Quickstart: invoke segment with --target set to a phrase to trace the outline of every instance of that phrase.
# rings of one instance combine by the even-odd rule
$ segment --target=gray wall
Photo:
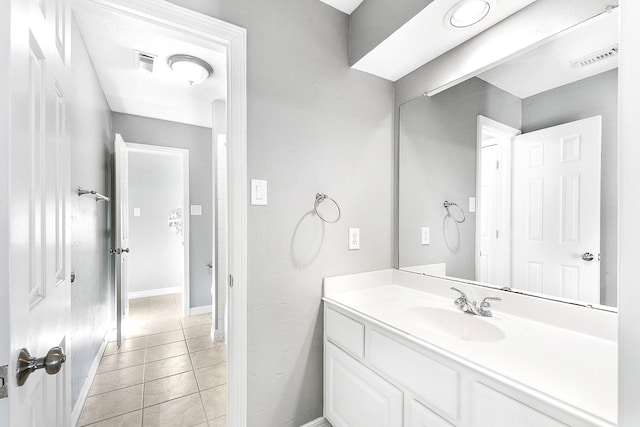
[[[190,307],[196,307],[210,305],[212,300],[211,293],[212,278],[211,271],[204,268],[205,264],[212,263],[213,210],[212,200],[212,130],[207,128],[148,118],[118,113],[112,113],[113,132],[122,135],[124,141],[154,145],[189,149],[190,172],[189,170],[190,205],[202,205],[202,216],[190,216]]]
[[[393,147],[393,83],[348,68],[348,16],[316,0],[283,0],[279,1],[245,0],[227,1],[173,0],[173,2],[241,26],[248,29],[248,178],[265,179],[269,182],[268,206],[249,206],[248,218],[248,425],[258,427],[299,426],[322,415],[322,278],[328,276],[391,267],[391,199]],[[343,215],[339,223],[323,225],[311,212],[318,191],[328,193],[340,203]],[[361,231],[361,251],[347,251],[348,227],[359,227]]]
[[[80,186],[109,195],[111,191],[110,163],[113,150],[113,139],[111,131],[111,114],[75,22],[72,19],[71,28],[72,55],[71,60],[73,90],[70,94],[69,117],[71,144],[71,266],[76,275],[76,280],[71,286],[71,337],[69,366],[72,366],[71,390],[72,406],[76,403],[81,389],[87,378],[91,366],[109,326],[112,314],[112,300],[111,263],[108,257],[109,239],[109,203],[99,202],[88,196],[79,197],[75,191]]]
[[[618,73],[617,69],[527,98],[523,102],[523,133],[598,115],[602,115],[603,121],[602,136],[601,223],[601,303],[611,306],[617,306],[617,295],[618,195]]]
[[[129,153],[128,164],[129,168],[128,183],[129,209],[129,247],[131,251],[129,255],[128,284],[129,292],[140,292],[175,287],[182,287],[184,283],[184,254],[183,237],[168,228],[168,218],[174,209],[182,208],[184,214],[184,183],[182,157],[175,155],[170,155],[136,151]],[[134,216],[134,208],[140,209],[140,216]]]
[[[400,107],[399,232],[399,267],[437,263],[447,263],[447,275],[475,280],[475,213],[468,212],[468,199],[476,194],[477,115],[482,115],[516,128],[520,128],[522,100],[477,78],[473,78],[433,97],[422,96]],[[467,220],[460,225],[447,216],[443,204],[445,200],[457,202],[465,212]],[[421,227],[430,227],[431,245],[421,245]],[[458,212],[452,210],[452,215],[457,216]]]
[[[353,65],[426,7],[434,0],[366,0],[350,15],[350,36],[349,40],[350,56],[350,64]]]

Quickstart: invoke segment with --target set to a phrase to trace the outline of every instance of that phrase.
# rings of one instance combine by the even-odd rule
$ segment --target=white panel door
[[[401,427],[403,423],[403,393],[385,380],[330,343],[325,341],[325,415],[334,427]]]
[[[9,0],[11,9],[11,34],[10,47],[8,66],[11,70],[11,100],[9,191],[9,279],[10,347],[9,417],[11,426],[70,426],[70,374],[66,363],[56,375],[47,375],[44,369],[34,370],[20,386],[16,375],[19,355],[24,348],[35,358],[43,357],[55,346],[67,353],[70,310],[70,274],[69,203],[70,193],[67,112],[69,90],[68,73],[69,8],[64,0]],[[49,370],[52,362],[63,363],[63,356],[47,361]]]
[[[477,219],[479,222],[479,267],[478,265],[479,276],[475,279],[484,283],[497,284],[498,282],[497,223],[498,213],[498,145],[495,143],[491,145],[487,144],[481,148],[480,175],[481,179],[479,200],[481,202],[477,212]]]
[[[533,132],[515,137],[513,146],[512,227],[512,287],[592,303],[600,303],[600,181],[601,159],[601,117],[597,116]]]
[[[114,143],[115,183],[115,192],[114,196],[115,212],[115,232],[116,238],[114,243],[117,247],[112,250],[112,254],[116,257],[115,264],[117,334],[117,346],[121,345],[123,334],[127,332],[123,330],[123,319],[128,315],[128,264],[129,242],[128,205],[128,149],[120,134],[116,134]]]

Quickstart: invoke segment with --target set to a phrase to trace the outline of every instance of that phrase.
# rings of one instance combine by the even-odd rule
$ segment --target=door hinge
[[[496,234],[495,232],[496,238],[499,238],[499,232],[496,228]]]
[[[496,169],[499,169],[500,163],[500,161],[496,161]]]
[[[9,366],[5,365],[4,366],[0,366],[0,399],[7,398],[8,396],[8,367]]]
[[[233,288],[234,284],[233,280],[233,276],[231,275],[229,275],[229,287],[232,288]]]

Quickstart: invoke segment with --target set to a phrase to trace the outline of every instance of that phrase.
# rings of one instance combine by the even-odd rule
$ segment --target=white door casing
[[[503,286],[510,286],[511,278],[511,191],[512,143],[513,137],[520,134],[520,130],[511,127],[486,117],[479,115],[477,119],[477,143],[476,188],[476,233],[475,264],[476,280],[485,282],[485,277],[492,285]],[[484,200],[483,195],[487,188],[483,190],[485,178],[482,171],[489,171],[492,182],[490,195],[494,200],[490,202]],[[485,145],[495,145],[495,158],[489,161],[483,157]],[[493,281],[489,280],[489,274],[482,269],[490,264],[496,273],[491,275]],[[485,213],[487,205],[491,206],[493,214]],[[486,252],[488,257],[483,259]]]
[[[44,357],[51,347],[60,346],[68,354],[70,306],[70,259],[69,213],[70,187],[69,162],[70,157],[67,118],[67,102],[70,89],[69,70],[70,8],[65,0],[11,0],[11,37],[9,66],[11,75],[10,109],[11,113],[9,153],[9,255],[10,373],[15,373],[19,351],[25,347],[33,357]],[[70,368],[68,361],[57,375],[47,375],[42,368],[32,373],[23,386],[18,387],[15,375],[10,374],[9,393],[10,425],[61,426],[70,424]]]
[[[129,242],[128,209],[128,151],[125,143],[120,135],[116,133],[114,144],[114,174],[115,178],[114,193],[113,197],[114,201],[115,237],[114,242],[115,248],[112,248],[112,255],[116,257],[114,264],[115,268],[117,343],[119,347],[122,343],[123,319],[128,315],[128,264]]]
[[[229,367],[228,390],[228,425],[241,427],[246,426],[247,406],[247,207],[248,203],[247,174],[247,98],[246,75],[247,71],[246,30],[237,26],[161,0],[74,0],[74,6],[115,15],[121,15],[142,20],[146,23],[175,31],[179,36],[198,37],[203,45],[225,53],[227,60],[227,103],[228,118],[227,122],[229,197],[228,201],[229,217],[228,258],[229,272],[233,277],[233,288],[228,289],[229,313],[229,326],[228,351]]]
[[[480,203],[477,217],[479,229],[479,266],[478,264],[479,276],[475,279],[485,283],[497,284],[497,274],[498,270],[497,253],[497,248],[498,230],[497,225],[498,207],[498,145],[494,138],[484,142],[481,150],[480,173],[481,178],[479,199]]]
[[[517,136],[513,145],[513,201],[512,286],[533,292],[600,304],[600,275],[599,270],[600,231],[601,115]],[[593,254],[594,260],[584,261],[581,257],[586,252]]]

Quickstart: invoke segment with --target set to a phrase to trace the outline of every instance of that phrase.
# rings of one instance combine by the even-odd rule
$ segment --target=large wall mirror
[[[617,306],[617,152],[618,140],[617,92],[618,8],[559,34],[545,43],[436,95],[419,97],[401,106],[399,132],[399,268],[419,273],[452,277],[491,286],[584,304],[613,307]]]

